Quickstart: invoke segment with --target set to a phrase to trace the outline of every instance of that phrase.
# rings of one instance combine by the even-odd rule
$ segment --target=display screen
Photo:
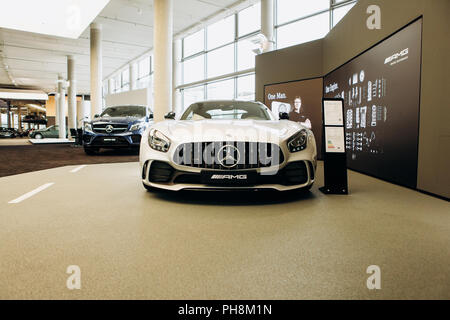
[[[322,149],[322,101],[323,79],[319,78],[316,79],[303,80],[292,82],[288,82],[279,84],[265,85],[265,93],[264,104],[270,108],[277,119],[279,118],[279,113],[284,112],[289,114],[289,119],[300,123],[306,127],[310,128],[313,132],[316,140],[318,154],[318,158],[321,159]]]
[[[365,173],[399,184],[415,188],[417,183],[418,136],[419,124],[420,86],[421,64],[421,40],[422,20],[418,20],[326,76],[324,80],[324,97],[329,98],[344,98],[347,163],[349,168]]]

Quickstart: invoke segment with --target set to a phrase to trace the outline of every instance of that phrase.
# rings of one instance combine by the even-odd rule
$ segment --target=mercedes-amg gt
[[[281,115],[282,120],[277,120],[266,105],[258,102],[236,101],[209,101],[195,103],[189,106],[178,120],[167,120],[153,124],[144,132],[140,146],[140,166],[143,185],[147,190],[162,189],[175,191],[184,190],[197,190],[274,189],[280,191],[299,189],[309,189],[315,180],[316,160],[317,155],[315,139],[311,130],[298,123],[285,119],[287,114]]]

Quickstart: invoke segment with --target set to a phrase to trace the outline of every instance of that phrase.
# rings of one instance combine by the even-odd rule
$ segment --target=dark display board
[[[269,107],[278,119],[279,112],[288,112],[291,120],[301,123],[312,130],[314,134],[317,146],[318,158],[322,159],[322,102],[323,80],[321,77],[316,79],[302,80],[291,82],[287,82],[278,84],[266,85],[264,92],[264,104]]]
[[[418,142],[421,64],[421,48],[422,20],[420,19],[399,31],[379,44],[342,66],[325,77],[324,82],[324,98],[344,98],[347,159],[347,163],[349,168],[402,185],[415,188],[417,183]]]

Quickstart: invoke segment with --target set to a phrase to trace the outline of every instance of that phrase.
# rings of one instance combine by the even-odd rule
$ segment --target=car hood
[[[269,142],[278,143],[289,138],[297,132],[303,129],[307,129],[298,123],[286,120],[274,121],[248,120],[209,120],[193,121],[167,120],[155,124],[151,127],[160,131],[171,139],[180,142],[222,141],[240,141]]]
[[[100,123],[125,123],[129,124],[141,121],[144,121],[145,118],[133,117],[98,117],[100,118],[96,118],[90,122],[93,124]]]

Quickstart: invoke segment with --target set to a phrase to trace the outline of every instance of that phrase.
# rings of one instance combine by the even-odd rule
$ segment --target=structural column
[[[261,0],[261,30],[262,34],[266,37],[268,41],[263,45],[263,52],[272,51],[274,47],[274,5],[273,0]]]
[[[7,127],[10,128],[11,128],[11,117],[10,119],[11,113],[11,108],[10,101],[7,101]]]
[[[59,109],[60,111],[59,102],[59,92],[58,94],[59,88],[59,84],[57,84],[57,92],[56,92],[54,97],[55,101],[55,125],[59,126]]]
[[[69,84],[68,91],[68,130],[70,135],[70,129],[77,129],[76,108],[77,108],[76,103],[76,88],[75,65],[75,61],[73,56],[67,56],[67,68],[68,86]]]
[[[102,110],[102,53],[101,30],[101,25],[93,23],[90,29],[90,72],[91,102],[91,119],[93,119],[96,114],[100,114]]]
[[[113,78],[109,78],[111,79],[108,79],[108,94],[113,94],[114,92],[114,87],[115,83]]]
[[[21,133],[23,131],[22,128],[22,121],[21,114],[22,116],[21,110],[21,106],[19,106],[18,109],[18,129]]]
[[[77,101],[77,127],[78,125],[81,129],[82,127],[85,115],[85,110],[84,97],[83,95],[81,99]]]
[[[130,90],[134,90],[138,89],[137,86],[138,71],[136,63],[131,63],[129,66],[130,87]]]
[[[66,124],[65,117],[66,113],[65,92],[65,79],[64,81],[62,74],[58,75],[58,105],[59,109],[58,112],[59,134],[59,138],[61,139],[65,139],[66,137]]]
[[[164,115],[172,109],[172,99],[173,89],[172,84],[173,44],[173,0],[154,0],[154,117],[156,122],[164,120]]]
[[[182,46],[181,39],[178,39],[173,42],[173,88],[172,92],[173,106],[173,111],[177,114],[182,113],[183,109],[181,102],[181,93],[176,89],[181,83],[181,68],[182,50]]]

